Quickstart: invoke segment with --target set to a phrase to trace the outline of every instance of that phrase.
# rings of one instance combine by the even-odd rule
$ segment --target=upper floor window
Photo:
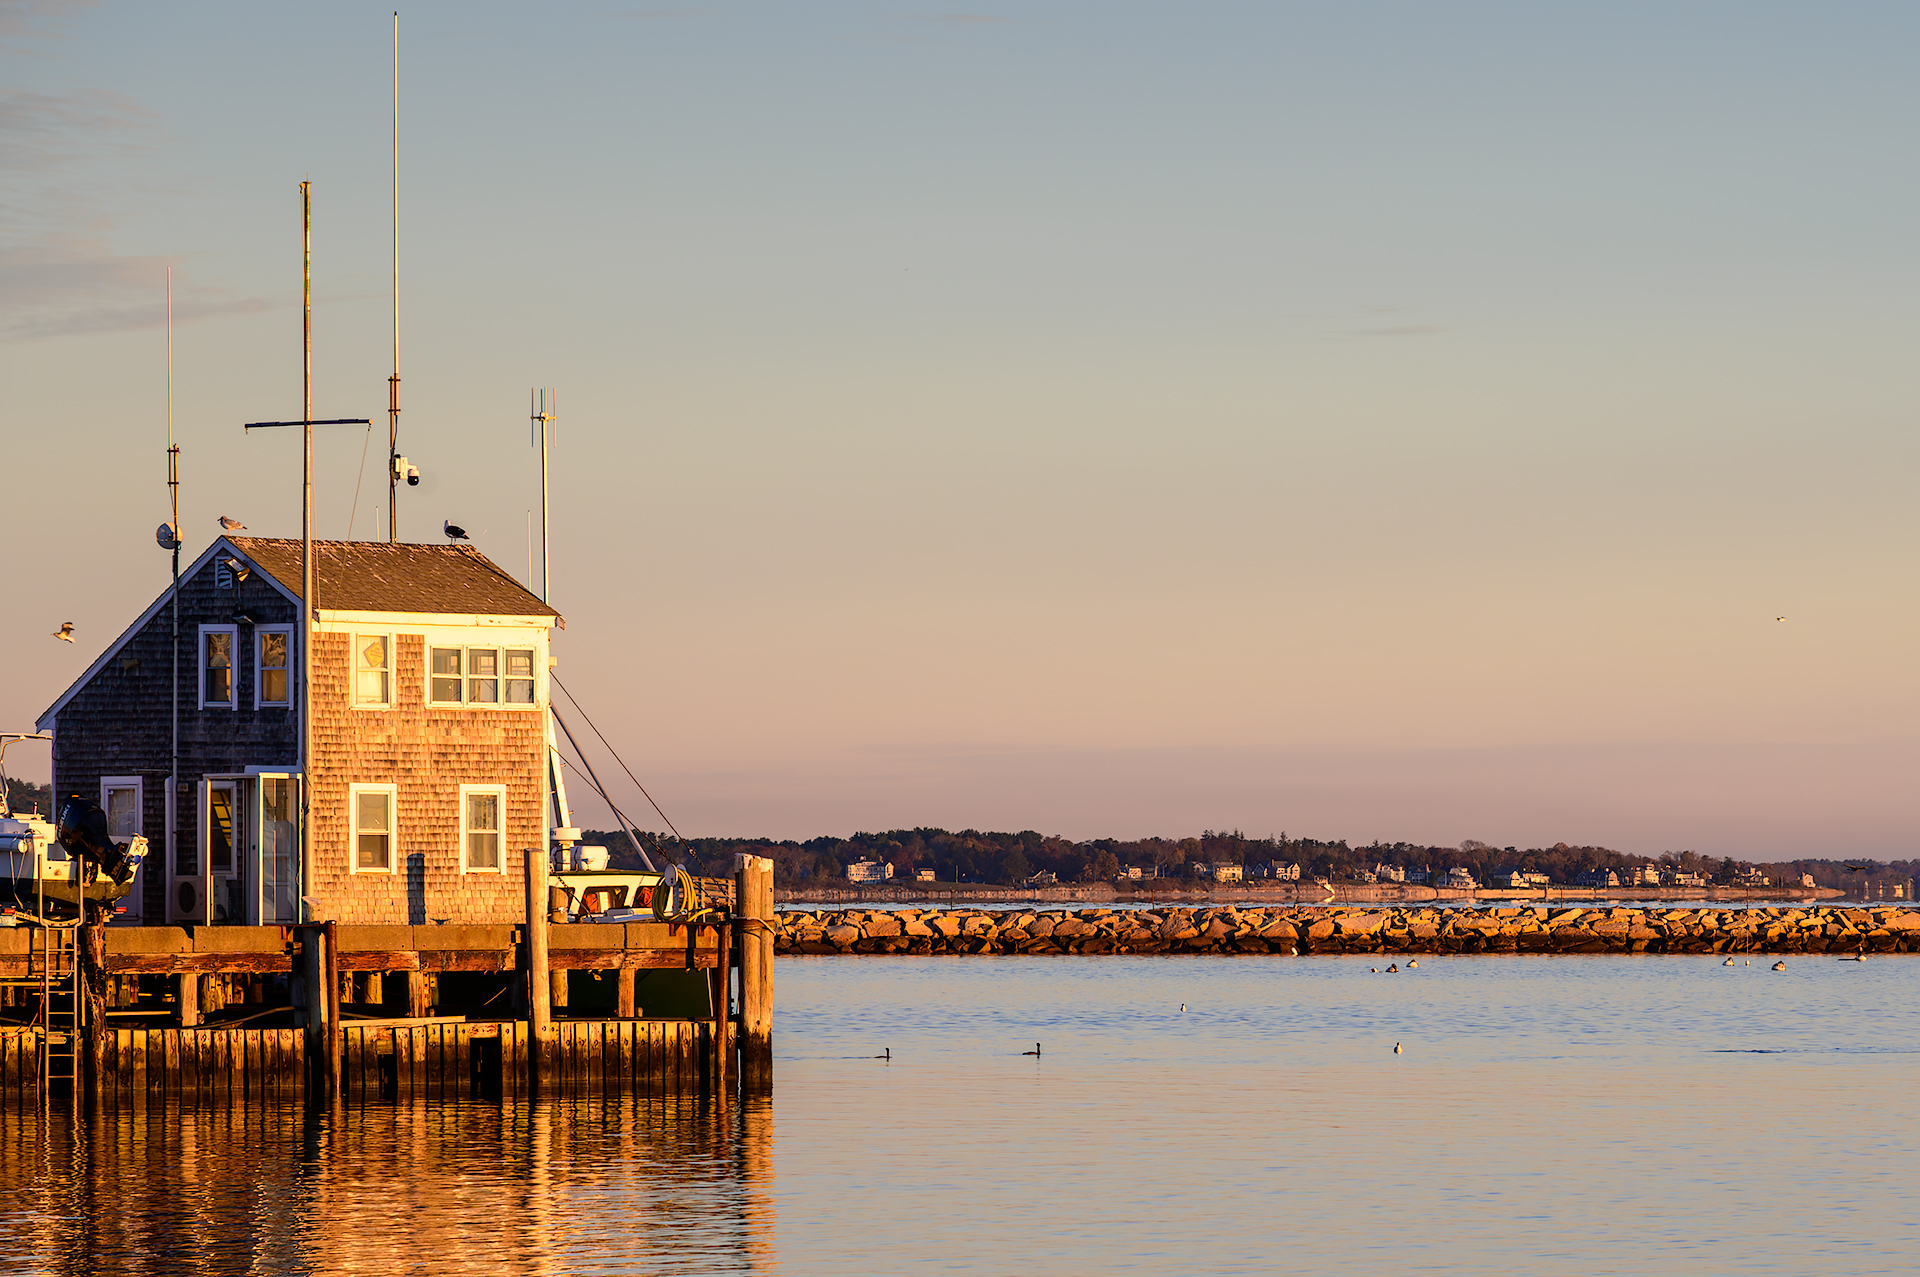
[[[534,649],[505,649],[486,647],[434,647],[430,649],[429,699],[433,704],[534,705],[535,699]]]
[[[390,635],[354,635],[355,688],[353,701],[358,705],[384,706],[391,704],[392,659]]]
[[[237,626],[201,626],[199,647],[200,691],[200,707],[233,708],[235,704],[235,656]]]
[[[256,629],[257,678],[255,686],[257,707],[287,706],[290,702],[290,629],[282,627]]]

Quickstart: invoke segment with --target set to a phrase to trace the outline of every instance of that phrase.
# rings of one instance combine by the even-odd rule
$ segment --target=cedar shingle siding
[[[316,591],[323,616],[314,651],[313,859],[311,893],[322,902],[321,916],[354,923],[518,921],[523,909],[519,850],[545,844],[546,628],[557,619],[552,611],[471,547],[391,546],[380,543],[316,543]],[[255,629],[240,623],[234,672],[235,709],[199,708],[199,625],[226,624],[243,612],[257,625],[294,624],[297,669],[299,566],[299,542],[224,537],[183,573],[179,597],[180,781],[176,844],[183,867],[197,866],[199,786],[202,776],[242,772],[249,766],[292,769],[298,756],[299,682],[290,680],[293,708],[255,708]],[[151,845],[143,892],[144,920],[164,922],[173,866],[166,862],[165,812],[171,716],[169,689],[171,614],[165,595],[39,721],[54,733],[53,768],[56,801],[72,791],[99,802],[103,776],[144,777],[142,828]],[[428,643],[472,641],[473,630],[437,630],[435,622],[507,617],[498,643],[536,650],[536,706],[523,709],[427,706]],[[397,785],[392,874],[349,873],[348,786],[359,782]],[[504,785],[506,792],[500,859],[507,873],[460,873],[460,784]],[[352,633],[392,633],[392,707],[367,709],[352,704]],[[217,587],[218,563],[231,556],[255,568],[247,581]],[[365,626],[330,620],[324,614],[333,610],[388,614]]]

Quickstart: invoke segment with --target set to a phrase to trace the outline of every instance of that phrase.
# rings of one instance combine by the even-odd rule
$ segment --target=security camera
[[[406,481],[411,486],[416,486],[420,483],[421,473],[418,467],[409,465],[406,471]]]

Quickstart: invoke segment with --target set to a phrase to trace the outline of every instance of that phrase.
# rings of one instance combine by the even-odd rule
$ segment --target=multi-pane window
[[[202,708],[211,707],[232,708],[235,703],[235,645],[237,626],[202,626],[200,632],[200,703]]]
[[[503,835],[505,797],[504,786],[461,786],[461,829],[464,872],[500,872],[502,868],[501,844]]]
[[[535,701],[534,651],[530,649],[506,649],[475,647],[431,647],[429,693],[432,704],[514,704],[533,705]]]
[[[391,703],[391,644],[388,635],[354,635],[355,703],[361,705],[386,705]]]
[[[287,630],[262,628],[257,631],[257,671],[256,694],[260,706],[284,706],[289,704],[290,635]]]
[[[393,786],[356,786],[350,786],[352,872],[392,872],[395,859],[394,834],[395,790]]]

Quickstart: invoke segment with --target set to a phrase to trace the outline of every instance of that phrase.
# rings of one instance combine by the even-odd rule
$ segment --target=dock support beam
[[[771,1028],[773,995],[772,978],[774,938],[771,859],[743,854],[737,856],[735,890],[740,979],[739,1034],[742,1091],[750,1093],[769,1093],[772,1088],[772,1057]]]
[[[336,985],[332,975],[333,963],[329,950],[329,927],[325,925],[306,925],[301,928],[303,981],[306,998],[305,1051],[310,1085],[322,1095],[331,1097],[338,1080],[338,1057],[332,1055],[335,1021],[333,1002]]]
[[[84,1089],[84,1104],[90,1108],[97,1103],[107,1078],[107,977],[105,973],[105,934],[96,912],[92,921],[81,929],[75,954],[78,967],[77,993],[82,1000],[81,1017],[84,1051],[80,1064],[81,1085]]]
[[[525,932],[528,995],[530,1092],[536,1089],[541,1073],[550,1069],[554,1036],[552,1024],[548,954],[547,887],[547,854],[543,848],[528,848],[524,855],[526,915]]]
[[[197,1027],[199,1020],[199,975],[189,973],[174,976],[177,1009],[181,1028]]]

